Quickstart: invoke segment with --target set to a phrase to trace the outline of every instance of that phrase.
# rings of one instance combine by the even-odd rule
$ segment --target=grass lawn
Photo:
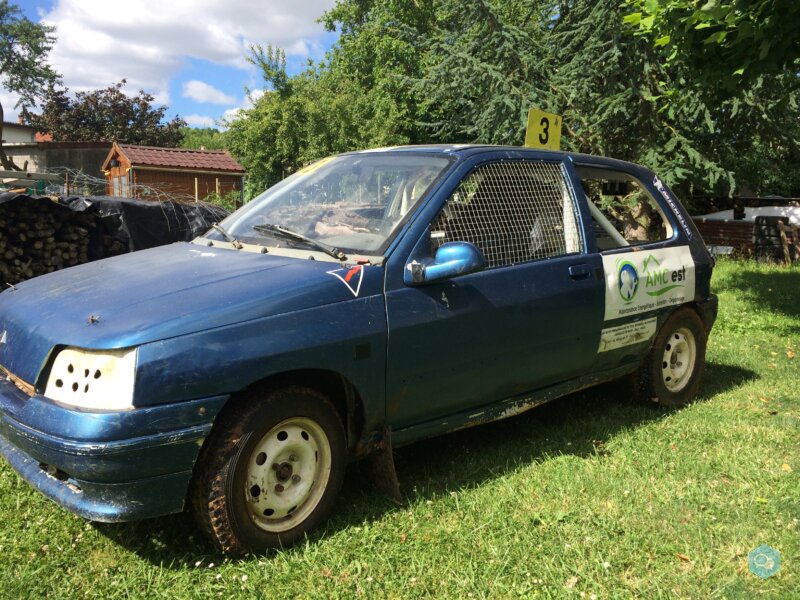
[[[720,295],[720,315],[709,342],[705,379],[697,402],[679,411],[633,404],[611,385],[561,399],[511,419],[398,449],[397,467],[406,502],[401,508],[376,493],[354,467],[348,475],[337,511],[327,527],[298,547],[268,556],[231,561],[215,554],[184,515],[122,525],[90,524],[66,512],[31,489],[2,462],[0,470],[0,597],[145,597],[149,598],[423,596],[460,597],[667,597],[700,598],[800,597],[800,355],[800,270],[723,261],[714,274],[714,290]],[[782,552],[779,574],[763,581],[748,572],[748,551],[766,543]]]

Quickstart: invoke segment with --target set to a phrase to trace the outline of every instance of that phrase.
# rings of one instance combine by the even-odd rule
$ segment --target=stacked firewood
[[[0,290],[6,284],[15,284],[26,279],[89,261],[97,251],[90,252],[90,244],[114,244],[111,239],[104,241],[97,216],[73,211],[45,198],[28,198],[23,201],[9,202],[0,205]],[[100,250],[103,255],[112,254]],[[122,246],[118,251],[125,252]]]

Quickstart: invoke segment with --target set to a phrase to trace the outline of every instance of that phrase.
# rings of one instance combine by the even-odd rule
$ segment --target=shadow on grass
[[[705,401],[716,395],[739,387],[751,381],[757,380],[760,376],[755,372],[736,365],[730,365],[711,362],[707,362],[705,366],[705,371],[699,392],[695,402]]]
[[[765,272],[747,269],[743,267],[729,275],[723,287],[746,294],[751,301],[765,310],[781,314],[795,319],[800,317],[800,302],[796,291],[800,288],[800,269],[792,268],[776,268]]]
[[[395,461],[403,495],[410,502],[427,499],[452,491],[476,486],[523,466],[565,455],[584,457],[605,454],[605,445],[616,433],[668,416],[672,411],[655,406],[640,405],[629,400],[627,386],[614,382],[564,397],[515,417],[411,444],[395,451]],[[222,558],[203,537],[187,513],[125,524],[95,524],[99,532],[153,564],[174,569],[193,567],[197,561],[219,563]],[[325,527],[309,536],[312,542],[332,533],[368,521],[377,520],[398,506],[374,489],[357,462],[348,469],[344,486],[334,514]],[[704,383],[697,401],[704,401],[719,393],[733,389],[758,376],[753,372],[736,366],[709,362],[706,366]]]

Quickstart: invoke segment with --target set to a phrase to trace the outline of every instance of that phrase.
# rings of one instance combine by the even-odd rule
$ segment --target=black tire
[[[346,461],[346,445],[344,429],[337,411],[323,395],[314,389],[299,387],[287,387],[272,391],[262,398],[245,398],[233,409],[221,415],[201,453],[190,490],[192,511],[201,529],[223,553],[234,555],[265,552],[270,549],[291,546],[327,519],[332,510],[343,481]],[[296,501],[294,508],[286,507]]]
[[[697,313],[690,308],[685,307],[677,310],[669,317],[657,334],[652,348],[641,367],[634,375],[634,395],[642,401],[653,402],[669,407],[681,407],[690,402],[698,392],[704,368],[707,337],[707,333],[704,323]]]

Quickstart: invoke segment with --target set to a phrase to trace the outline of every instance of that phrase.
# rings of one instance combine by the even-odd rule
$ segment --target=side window
[[[480,166],[463,179],[432,224],[431,235],[433,251],[446,242],[463,241],[474,243],[483,253],[490,268],[579,252],[583,249],[582,234],[573,197],[560,164],[541,161],[506,161]]]
[[[578,168],[584,192],[589,202],[593,228],[600,251],[617,248],[645,244],[669,239],[673,234],[673,229],[660,207],[643,186],[631,175],[621,172],[582,166]]]

